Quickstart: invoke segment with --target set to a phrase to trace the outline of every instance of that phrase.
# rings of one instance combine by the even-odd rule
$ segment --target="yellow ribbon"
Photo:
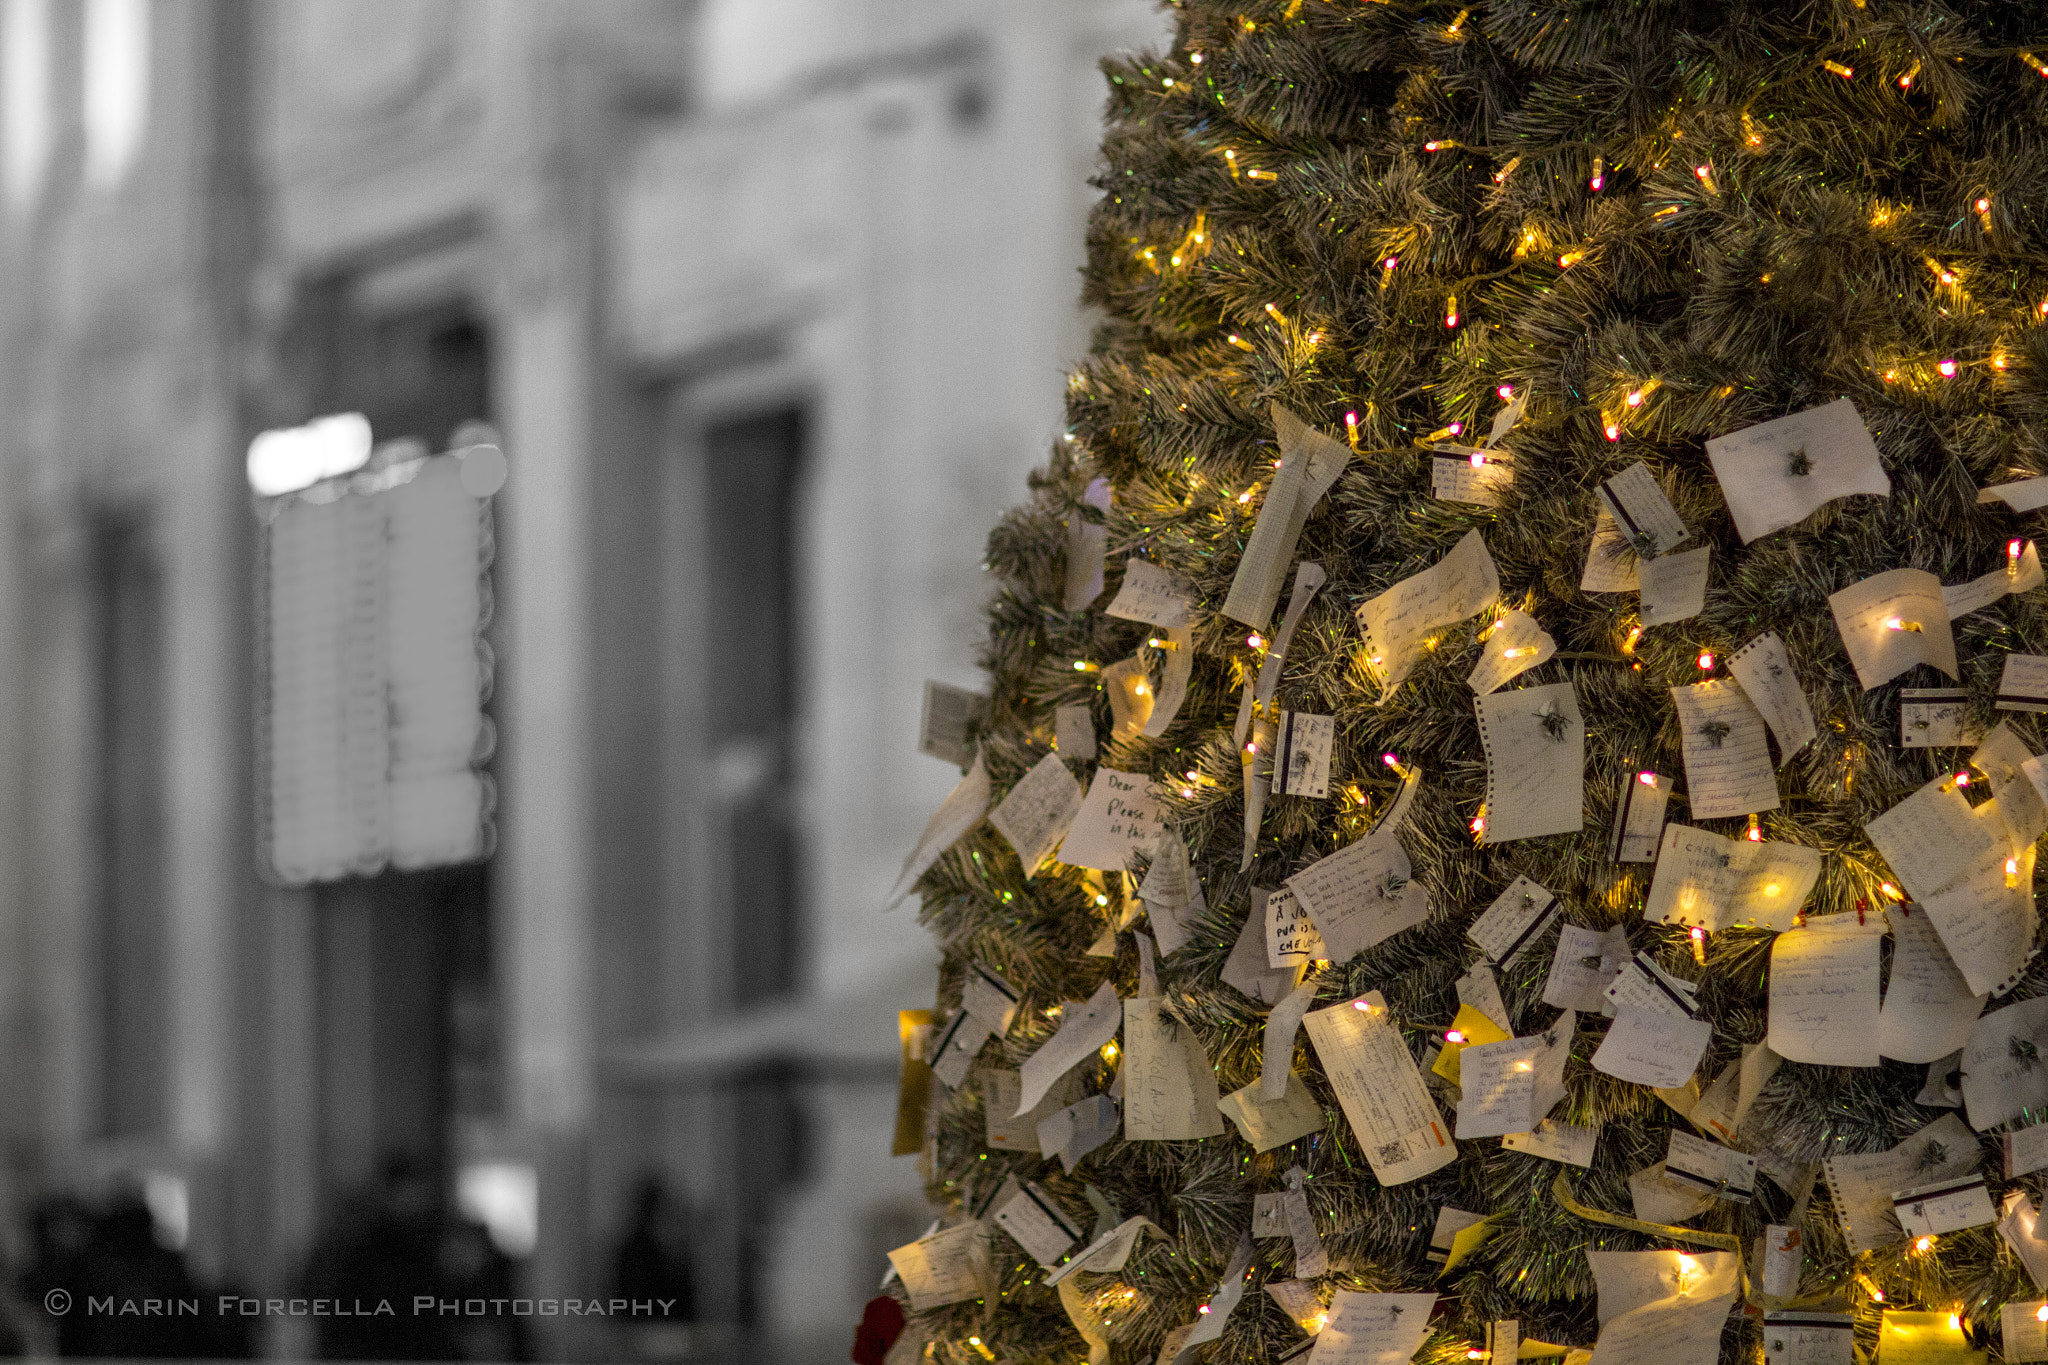
[[[1700,1231],[1679,1226],[1655,1223],[1595,1209],[1576,1200],[1566,1173],[1561,1170],[1553,1183],[1552,1192],[1557,1201],[1569,1212],[1582,1219],[1651,1235],[1734,1252],[1740,1257],[1742,1250],[1740,1239],[1734,1235]]]

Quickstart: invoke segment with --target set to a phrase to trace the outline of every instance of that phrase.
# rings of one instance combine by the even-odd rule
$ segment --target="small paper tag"
[[[2037,713],[2048,712],[2048,656],[2008,654],[2005,659],[1994,705],[1994,709]]]
[[[1665,822],[1667,807],[1673,785],[1671,777],[1645,771],[1624,773],[1610,845],[1610,858],[1618,862],[1656,863]]]
[[[1711,565],[1711,546],[1640,561],[1638,567],[1640,595],[1638,622],[1645,627],[1669,624],[1695,617],[1704,609]]]
[[[1675,1129],[1671,1132],[1666,1164],[1666,1178],[1676,1183],[1692,1185],[1716,1198],[1738,1203],[1749,1203],[1753,1197],[1757,1165],[1755,1157]]]
[[[1510,1365],[1517,1360],[1519,1351],[1519,1319],[1503,1319],[1494,1321],[1488,1325],[1486,1349],[1489,1360],[1504,1365]]]
[[[2005,1177],[2009,1179],[2048,1167],[2048,1124],[2036,1124],[2001,1134]]]
[[[1439,1211],[1432,1233],[1426,1259],[1433,1263],[1443,1263],[1450,1253],[1455,1235],[1460,1231],[1486,1221],[1484,1215],[1446,1206]]]
[[[1602,504],[1619,526],[1624,540],[1641,560],[1663,555],[1691,535],[1645,463],[1638,461],[1602,482],[1596,490]]]
[[[1902,748],[1961,747],[1981,743],[1982,733],[1971,725],[1969,716],[1970,696],[1968,690],[1955,688],[1907,688],[1902,690],[1900,710]]]
[[[1097,756],[1096,732],[1091,708],[1087,703],[1062,704],[1055,708],[1055,749],[1063,759],[1078,761],[1094,760]]]
[[[1529,1133],[1505,1135],[1501,1140],[1503,1149],[1520,1152],[1548,1160],[1589,1169],[1594,1159],[1600,1127],[1580,1127],[1546,1119]]]
[[[1276,735],[1273,768],[1273,794],[1320,798],[1328,796],[1328,781],[1334,737],[1334,716],[1282,711]]]
[[[1288,1225],[1284,1203],[1285,1191],[1275,1191],[1254,1194],[1252,1236],[1257,1239],[1273,1239],[1289,1237]]]
[[[1004,978],[987,967],[977,963],[969,967],[963,989],[963,1008],[989,1026],[996,1035],[1006,1034],[1014,1020],[1019,1004],[1019,994]]]
[[[1107,616],[1150,623],[1163,628],[1184,627],[1192,623],[1195,593],[1179,576],[1142,559],[1131,557],[1126,564],[1123,580],[1118,592],[1104,611]]]
[[[1527,613],[1517,610],[1508,612],[1485,633],[1485,642],[1481,657],[1467,678],[1467,684],[1476,694],[1492,693],[1512,679],[1549,660],[1556,652],[1556,641]]]
[[[1789,1299],[1796,1296],[1804,1264],[1803,1230],[1793,1226],[1772,1224],[1767,1226],[1760,1241],[1761,1263],[1759,1278],[1762,1294],[1779,1299]]]
[[[1582,592],[1614,593],[1638,591],[1640,587],[1639,561],[1613,518],[1602,504],[1598,510],[1580,585]]]
[[[925,683],[918,745],[919,751],[965,768],[971,761],[974,753],[968,732],[982,714],[988,700],[985,695],[928,679]]]
[[[1013,1237],[1022,1248],[1044,1266],[1055,1266],[1062,1254],[1082,1239],[1082,1232],[1037,1182],[1026,1182],[1008,1201],[993,1212],[994,1221]]]
[[[1432,461],[1432,495],[1439,500],[1492,507],[1499,506],[1504,492],[1513,486],[1512,469],[1507,463],[1475,449],[1438,445],[1437,450],[1458,452],[1450,455],[1436,455]]]
[[[1965,1181],[1946,1180],[1900,1190],[1891,1197],[1895,1214],[1908,1236],[1931,1236],[1974,1226],[1989,1226],[1996,1223],[1997,1217],[1982,1176]]]
[[[991,1026],[964,1008],[956,1012],[930,1046],[930,1064],[932,1073],[950,1089],[958,1089],[984,1045],[994,1032]]]
[[[1275,969],[1286,968],[1329,957],[1329,950],[1297,897],[1285,887],[1268,893],[1266,901],[1266,922],[1268,966]]]
[[[1849,1315],[1814,1313],[1766,1313],[1764,1321],[1764,1342],[1767,1365],[1852,1365],[1855,1360],[1854,1318]]]
[[[2007,1362],[2033,1362],[2048,1361],[2048,1301],[2014,1301],[2001,1306],[2002,1359]]]
[[[1507,965],[1538,940],[1558,913],[1555,897],[1547,889],[1525,877],[1519,875],[1466,930],[1467,937],[1480,947],[1489,962],[1498,967]]]

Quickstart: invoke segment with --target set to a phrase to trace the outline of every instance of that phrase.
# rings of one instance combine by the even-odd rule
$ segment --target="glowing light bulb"
[[[1444,321],[1447,328],[1456,328],[1459,324],[1458,300],[1456,294],[1452,294],[1447,297]]]
[[[1626,405],[1631,408],[1639,408],[1644,401],[1644,392],[1640,389],[1629,392],[1625,399]]]
[[[1933,1237],[1923,1235],[1914,1242],[1914,1250],[1923,1253],[1931,1249],[1934,1243]]]
[[[1512,401],[1514,394],[1512,386],[1504,383],[1498,386],[1496,390],[1497,395],[1503,402]]]
[[[2018,539],[2008,541],[2007,550],[2008,559],[2007,566],[2007,572],[2009,576],[2017,576],[2024,546],[2022,541]]]
[[[1249,647],[1256,650],[1264,648],[1266,643],[1263,637],[1255,632],[1246,636],[1246,642]]]
[[[1398,266],[1399,258],[1393,255],[1389,255],[1380,262],[1383,272],[1391,272]]]
[[[2004,864],[2005,883],[2008,889],[2017,887],[2019,880],[2019,870],[2017,858],[2008,858]]]
[[[1762,834],[1757,814],[1751,814],[1748,818],[1746,833],[1747,839],[1752,842],[1762,842]]]
[[[1584,258],[1585,253],[1581,251],[1569,251],[1559,256],[1559,264],[1561,268],[1569,268]]]
[[[1980,213],[1988,212],[1992,202],[1987,198],[1980,197],[1975,204],[1976,210]]]
[[[1382,753],[1382,761],[1387,766],[1398,770],[1400,766],[1400,762],[1397,756],[1391,752]]]
[[[1702,671],[1711,671],[1715,665],[1714,657],[1711,652],[1703,650],[1696,659],[1696,665]]]
[[[1887,898],[1896,902],[1903,902],[1904,896],[1900,889],[1893,883],[1888,880],[1880,884],[1880,892]]]
[[[1239,335],[1231,334],[1227,339],[1229,344],[1241,350],[1248,352],[1254,351],[1255,347]]]
[[[1643,771],[1638,773],[1638,780],[1641,784],[1652,787],[1656,785],[1658,779],[1656,773],[1649,771]]]
[[[1484,466],[1486,461],[1482,453],[1474,451],[1469,458],[1470,465],[1475,468],[1480,468]]]
[[[1592,165],[1592,171],[1589,181],[1589,188],[1594,192],[1600,192],[1604,186],[1604,175],[1605,165],[1603,157],[1595,156]]]
[[[1370,1013],[1372,1009],[1370,1003],[1362,999],[1357,999],[1352,1002],[1353,1008],[1359,1011]]]
[[[1605,438],[1611,442],[1618,442],[1621,434],[1620,428],[1617,424],[1609,422],[1604,428]]]
[[[1831,60],[1824,60],[1822,64],[1825,70],[1846,80],[1853,78],[1854,72],[1853,68],[1844,64]]]
[[[1453,435],[1461,435],[1463,431],[1463,425],[1462,421],[1453,421],[1448,425],[1447,430]]]
[[[1957,371],[1957,362],[1951,358],[1945,358],[1936,364],[1938,371],[1945,377],[1953,377]]]
[[[1623,654],[1631,654],[1639,641],[1643,633],[1643,627],[1638,625],[1632,628],[1622,647]]]
[[[1447,1043],[1460,1044],[1466,1042],[1465,1037],[1460,1030],[1452,1029],[1445,1033],[1444,1038]]]

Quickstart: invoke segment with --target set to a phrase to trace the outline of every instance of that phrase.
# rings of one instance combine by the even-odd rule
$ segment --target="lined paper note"
[[[1479,696],[1475,702],[1479,726],[1488,761],[1486,812],[1481,842],[1489,845],[1580,830],[1583,825],[1584,725],[1572,683],[1563,682]]]
[[[1222,611],[1225,615],[1262,631],[1267,626],[1307,516],[1341,474],[1351,455],[1346,446],[1322,433],[1276,402],[1271,407],[1282,458],[1263,502],[1253,532],[1242,555]]]
[[[1268,893],[1266,900],[1267,958],[1269,967],[1292,969],[1311,961],[1328,958],[1329,952],[1306,911],[1293,893],[1284,888]]]
[[[1597,486],[1596,493],[1602,506],[1616,522],[1629,546],[1643,559],[1663,555],[1691,535],[1646,464],[1638,460]]]
[[[1627,1007],[1620,1009],[1591,1061],[1595,1069],[1623,1080],[1655,1088],[1676,1089],[1691,1080],[1711,1038],[1712,1028],[1708,1020]]]
[[[1639,591],[1639,561],[1617,523],[1603,505],[1598,509],[1580,586],[1583,592],[1613,593]]]
[[[1879,1067],[1877,1040],[1880,988],[1879,964],[1883,923],[1871,919],[1859,924],[1856,915],[1842,915],[1811,921],[1803,928],[1781,933],[1773,944],[1770,959],[1768,1044],[1785,1060],[1821,1065]]]
[[[1964,1047],[1988,996],[1972,992],[1959,969],[1955,966],[1927,914],[1895,906],[1887,914],[1894,937],[1892,965],[1878,1021],[1877,1049],[1883,1056],[1909,1062],[1931,1062]]]
[[[2028,592],[2043,585],[2044,577],[2037,549],[2032,542],[2026,542],[2019,557],[2008,564],[1962,584],[1944,586],[1944,602],[1951,622],[1988,606],[2005,596]]]
[[[1018,782],[988,816],[991,824],[1013,846],[1028,879],[1065,837],[1082,807],[1083,793],[1057,753],[1048,753]]]
[[[1307,1365],[1407,1365],[1430,1333],[1429,1319],[1438,1298],[1435,1294],[1368,1293],[1341,1289],[1335,1291],[1326,1326],[1317,1335]]]
[[[1852,1253],[1858,1255],[1900,1241],[1904,1235],[1891,1202],[1892,1193],[1912,1183],[1963,1176],[1975,1170],[1982,1154],[1975,1137],[1954,1114],[1946,1114],[1886,1152],[1866,1154],[1835,1154],[1823,1159],[1822,1166],[1837,1216]]]
[[[1831,595],[1828,601],[1843,643],[1865,691],[1890,681],[1919,664],[1933,665],[1952,679],[1960,680],[1952,633],[1938,578],[1917,569],[1896,569],[1867,578]]]
[[[1125,870],[1142,854],[1148,854],[1167,825],[1168,813],[1163,791],[1145,775],[1124,772],[1100,765],[1059,851],[1060,860],[1070,865],[1108,871]]]
[[[1970,720],[1970,695],[1966,688],[1906,688],[1901,691],[1901,745],[1906,748],[1953,747],[1978,743],[1981,736]]]
[[[1515,677],[1550,659],[1556,652],[1555,640],[1527,613],[1517,610],[1508,612],[1491,630],[1486,639],[1481,657],[1466,681],[1473,691],[1482,694],[1493,692]]]
[[[990,1264],[988,1227],[979,1220],[971,1220],[888,1252],[889,1260],[904,1283],[913,1310],[920,1312],[947,1304],[983,1297],[995,1283]]]
[[[1439,445],[1436,450],[1454,452],[1448,455],[1439,454],[1432,458],[1432,496],[1439,500],[1492,507],[1500,506],[1502,495],[1513,487],[1512,469],[1506,461],[1489,457],[1476,449]]]
[[[2048,1020],[2048,997],[2038,997],[1984,1014],[1976,1022],[1962,1056],[1962,1088],[1969,1124],[1980,1132],[2020,1117],[2025,1110],[2039,1110],[2048,1105]]]
[[[1711,565],[1711,546],[1639,561],[1637,568],[1640,592],[1639,623],[1646,627],[1668,624],[1696,616],[1704,609]]]
[[[1849,398],[1842,399],[1707,440],[1705,448],[1739,534],[1745,544],[1799,522],[1830,501],[1857,493],[1889,497],[1890,484],[1871,436]]]
[[[1456,1147],[1424,1084],[1413,1057],[1378,991],[1307,1015],[1304,1022],[1327,1077],[1380,1185],[1391,1186],[1417,1178],[1456,1160]]]
[[[1883,856],[1899,883],[1918,901],[1981,865],[1996,851],[2002,860],[2003,825],[1976,818],[1964,794],[1946,777],[1929,782],[1865,826],[1865,833]]]
[[[1134,555],[1127,560],[1122,583],[1116,595],[1104,610],[1106,616],[1145,622],[1164,628],[1192,625],[1194,606],[1194,591],[1188,583],[1177,575]]]
[[[1286,886],[1298,897],[1322,937],[1332,961],[1342,963],[1400,931],[1420,923],[1427,917],[1429,906],[1423,886],[1412,879],[1412,867],[1397,838],[1391,833],[1371,833],[1287,879]]]
[[[1609,857],[1615,861],[1641,863],[1656,862],[1663,835],[1666,812],[1673,785],[1670,777],[1645,770],[1624,772],[1609,844]]]
[[[1124,1023],[1123,1098],[1124,1135],[1127,1141],[1194,1139],[1219,1135],[1224,1131],[1215,1072],[1202,1045],[1191,1029],[1167,1012],[1163,997],[1151,996],[1123,1000]]]
[[[1461,1140],[1529,1131],[1542,1121],[1565,1094],[1564,1072],[1576,1026],[1576,1014],[1569,1010],[1549,1028],[1531,1036],[1465,1047],[1459,1055],[1461,1096],[1457,1108],[1456,1137]]]
[[[1970,766],[1987,774],[2011,843],[2016,847],[2031,844],[2048,830],[2048,809],[2036,784],[2029,777],[2026,765],[2037,757],[2008,722],[2000,722],[1970,756]]]
[[[1425,641],[1431,632],[1473,616],[1500,595],[1496,568],[1478,531],[1469,531],[1443,559],[1431,568],[1398,583],[1361,605],[1355,613],[1366,638],[1368,661],[1381,680],[1384,700],[1405,679],[1425,652]]]
[[[1335,734],[1334,716],[1283,710],[1276,734],[1272,794],[1319,798],[1328,797],[1328,781]]]
[[[1780,804],[1763,718],[1741,687],[1730,679],[1670,688],[1680,726],[1691,816],[1698,820],[1777,810]]]
[[[1817,883],[1823,865],[1820,851],[1785,842],[1725,838],[1712,832],[1674,823],[1666,827],[1644,913],[1648,920],[1719,930],[1744,922],[1776,930],[1789,928]]]
[[[1114,1037],[1122,1018],[1121,1004],[1111,981],[1105,980],[1085,1004],[1068,1003],[1063,1012],[1060,1027],[1022,1066],[1020,1095],[1013,1112],[1021,1116],[1034,1107],[1060,1078]]]
[[[917,881],[944,852],[981,821],[988,808],[992,788],[982,754],[977,751],[968,771],[929,820],[916,846],[905,859],[896,882],[885,901],[885,908],[893,908],[907,896]]]
[[[1517,876],[1467,929],[1466,936],[1481,948],[1487,960],[1497,966],[1505,966],[1538,941],[1558,912],[1555,897],[1545,888],[1524,876]]]
[[[1815,738],[1816,728],[1811,710],[1783,641],[1776,632],[1768,632],[1751,641],[1728,659],[1728,669],[1777,739],[1781,766]]]

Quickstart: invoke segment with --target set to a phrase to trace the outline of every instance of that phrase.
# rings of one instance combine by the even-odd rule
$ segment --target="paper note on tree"
[[[1890,485],[1875,444],[1850,399],[1845,398],[1707,440],[1705,448],[1742,541],[1746,544],[1799,522],[1833,499],[1860,494],[1889,497]]]
[[[1083,793],[1057,753],[1048,753],[1017,783],[989,815],[990,822],[1013,847],[1028,879],[1063,840],[1082,807]]]
[[[1420,1071],[1378,991],[1307,1015],[1304,1022],[1326,1075],[1379,1184],[1390,1186],[1415,1179],[1456,1160],[1456,1147],[1421,1078]]]
[[[1355,613],[1366,638],[1368,663],[1382,682],[1383,700],[1405,679],[1425,652],[1425,642],[1431,632],[1471,617],[1500,595],[1498,574],[1478,530],[1468,532],[1447,555],[1432,568],[1400,582],[1362,604]]]
[[[1481,695],[1475,705],[1488,764],[1486,805],[1481,841],[1488,845],[1582,829],[1585,728],[1572,682]]]
[[[1726,679],[1670,688],[1681,732],[1691,817],[1701,820],[1772,811],[1780,807],[1775,771],[1770,759],[1764,719],[1740,685]]]
[[[1770,960],[1768,1044],[1774,1052],[1786,1060],[1819,1065],[1874,1067],[1881,1065],[1877,1045],[1880,1002],[1880,947],[1884,925],[1878,920],[1846,914],[1810,921],[1806,927],[1781,933],[1772,945]]]
[[[1146,776],[1100,766],[1060,848],[1060,860],[1073,866],[1116,872],[1128,868],[1140,854],[1149,854],[1167,825],[1168,811],[1157,786]]]

